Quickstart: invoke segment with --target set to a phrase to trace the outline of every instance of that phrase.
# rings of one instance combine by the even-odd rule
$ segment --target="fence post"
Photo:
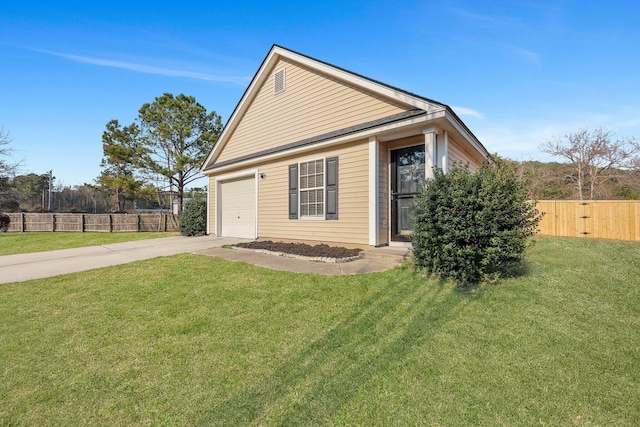
[[[56,215],[54,214],[52,214],[52,232],[55,232],[56,230]]]
[[[21,232],[25,232],[26,226],[26,219],[25,214],[23,211],[21,214]]]
[[[164,232],[167,232],[168,218],[168,214],[165,214],[164,219]]]
[[[83,214],[81,214],[81,232],[85,233],[85,215]]]
[[[109,231],[110,233],[113,232],[113,215],[111,214],[109,214]]]
[[[137,230],[135,231],[140,232],[141,228],[141,216],[139,213],[137,216]]]

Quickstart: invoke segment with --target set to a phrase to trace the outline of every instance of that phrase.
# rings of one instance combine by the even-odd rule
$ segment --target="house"
[[[223,130],[217,143],[200,170],[208,177],[208,233],[221,236],[377,246],[388,245],[406,245],[412,229],[411,213],[424,179],[433,175],[432,167],[442,168],[446,172],[456,161],[475,168],[487,159],[489,153],[449,106],[382,83],[293,51],[274,45],[259,68]]]

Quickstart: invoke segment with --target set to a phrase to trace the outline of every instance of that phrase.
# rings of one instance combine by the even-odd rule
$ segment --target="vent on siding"
[[[285,91],[286,82],[286,78],[285,69],[284,69],[277,71],[274,75],[274,95]]]

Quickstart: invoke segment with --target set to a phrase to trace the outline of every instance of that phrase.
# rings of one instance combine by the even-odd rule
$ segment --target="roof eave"
[[[445,117],[446,113],[444,109],[436,111],[427,112],[402,120],[390,122],[383,125],[366,128],[360,131],[348,133],[338,136],[329,138],[312,143],[299,146],[284,150],[277,150],[271,153],[244,159],[231,160],[219,166],[212,165],[200,171],[205,175],[209,175],[241,167],[246,167],[255,163],[268,161],[292,155],[314,150],[325,148],[329,146],[347,143],[353,141],[364,139],[373,136],[381,136],[387,133],[396,133],[403,128],[413,127],[423,125],[439,118]]]
[[[203,164],[200,170],[203,174],[206,168],[217,156],[226,144],[226,139],[236,127],[238,118],[242,116],[250,104],[253,97],[254,89],[262,84],[267,77],[269,72],[281,56],[286,57],[310,68],[348,82],[371,91],[379,95],[427,112],[439,111],[444,108],[449,108],[445,104],[411,93],[328,63],[274,44],[260,66],[223,129],[217,143]]]
[[[245,90],[240,100],[234,109],[230,117],[223,128],[217,143],[201,167],[202,174],[210,162],[222,148],[226,137],[235,127],[237,117],[245,112],[250,102],[249,98],[254,88],[263,83],[267,76],[266,70],[270,70],[272,65],[276,62],[279,55],[275,50],[279,47],[274,44],[262,62],[258,70]]]
[[[446,106],[446,113],[445,115],[451,125],[461,134],[465,137],[468,141],[478,152],[482,153],[485,158],[489,158],[490,154],[488,151],[476,136],[472,132],[449,106]]]

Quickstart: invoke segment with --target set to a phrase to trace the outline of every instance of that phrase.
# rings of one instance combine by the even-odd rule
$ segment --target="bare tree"
[[[4,159],[10,157],[12,150],[9,145],[12,141],[10,137],[9,132],[4,130],[4,127],[0,127],[0,177],[8,177],[13,175],[19,166],[19,162],[17,163],[11,163]]]
[[[567,176],[572,174],[566,172],[571,167],[566,164],[562,164],[554,162],[545,163],[533,160],[519,162],[516,165],[517,171],[520,177],[526,179],[529,184],[529,197],[536,200],[559,199],[571,198],[573,190],[573,184],[567,180]]]
[[[0,212],[5,211],[17,211],[19,207],[19,204],[11,194],[11,187],[10,183],[11,179],[15,174],[20,165],[20,162],[13,163],[7,160],[11,155],[12,150],[9,146],[11,139],[9,133],[0,126]]]
[[[594,199],[601,185],[608,180],[616,178],[620,171],[631,169],[637,160],[640,153],[640,144],[633,138],[625,138],[612,141],[613,132],[603,128],[597,128],[592,131],[584,129],[547,142],[541,146],[541,150],[552,155],[564,158],[570,162],[570,174],[566,177],[573,182],[577,194],[582,201],[587,194],[590,199]]]

